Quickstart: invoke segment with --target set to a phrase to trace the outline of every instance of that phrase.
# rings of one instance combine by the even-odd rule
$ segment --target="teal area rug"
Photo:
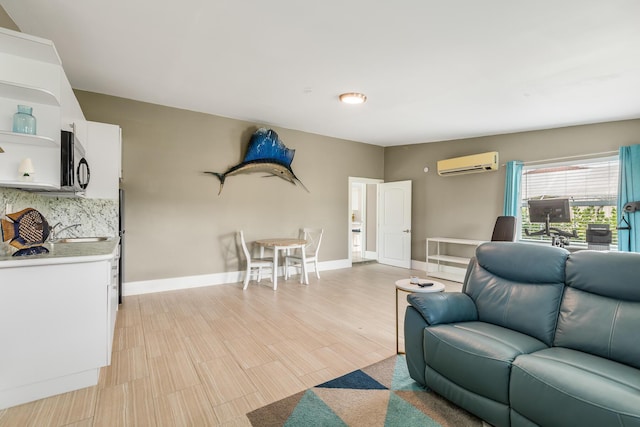
[[[450,427],[483,426],[481,420],[415,383],[409,376],[404,356],[398,355],[324,383],[246,414],[254,427],[281,427],[334,426],[433,427],[439,426]]]

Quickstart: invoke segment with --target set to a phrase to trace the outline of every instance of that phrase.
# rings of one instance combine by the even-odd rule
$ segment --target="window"
[[[545,225],[529,222],[528,199],[568,198],[572,216],[572,223],[563,223],[553,224],[553,227],[569,232],[576,230],[579,238],[571,238],[570,243],[586,243],[586,231],[588,224],[608,224],[612,232],[612,244],[617,244],[617,200],[619,164],[618,157],[609,157],[589,160],[582,160],[575,162],[552,163],[541,165],[529,166],[525,165],[522,172],[521,205],[522,228],[521,233],[521,239],[551,241],[551,236],[527,236],[526,231],[533,232],[544,229]]]

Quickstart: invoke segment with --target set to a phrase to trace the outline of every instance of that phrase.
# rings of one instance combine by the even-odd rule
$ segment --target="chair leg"
[[[303,283],[307,285],[309,284],[307,266],[307,262],[305,254],[303,249],[302,255],[301,268],[301,279],[300,283]]]
[[[243,290],[246,290],[247,289],[250,278],[250,267],[248,267],[246,272],[245,275],[244,281]]]
[[[257,277],[258,284],[261,280],[262,276],[262,269],[260,266],[258,269],[258,279]]]
[[[314,266],[317,278],[320,279],[319,269],[318,267],[318,263],[317,258],[314,262]]]
[[[303,284],[304,274],[304,263],[302,262],[299,264],[300,268],[300,276],[299,283],[302,284]]]

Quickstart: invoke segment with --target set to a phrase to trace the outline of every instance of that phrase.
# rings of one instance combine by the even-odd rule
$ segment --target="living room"
[[[74,87],[86,119],[120,125],[123,136],[123,183],[127,196],[126,220],[127,224],[126,271],[124,291],[133,313],[141,313],[137,293],[180,288],[186,280],[201,285],[228,283],[230,275],[242,270],[241,260],[233,247],[224,244],[238,229],[244,229],[250,241],[265,237],[295,235],[299,228],[312,225],[325,229],[321,258],[322,281],[361,280],[380,280],[366,275],[362,279],[349,277],[362,274],[360,270],[335,277],[348,263],[348,177],[360,177],[393,181],[412,180],[413,206],[411,258],[417,265],[426,261],[425,239],[436,236],[489,240],[496,216],[502,215],[505,181],[505,163],[514,160],[529,162],[616,152],[620,147],[640,143],[640,109],[636,103],[635,114],[622,118],[593,120],[586,124],[577,116],[573,122],[543,128],[496,134],[384,146],[273,125],[282,140],[297,151],[292,167],[309,191],[272,179],[244,176],[231,177],[218,196],[219,182],[202,171],[221,172],[240,161],[251,133],[265,124],[262,117],[242,120],[127,98],[126,85],[120,94],[110,95]],[[501,168],[496,172],[450,177],[438,177],[436,162],[443,159],[489,151],[499,151]],[[338,368],[341,372],[373,362],[373,355],[382,350],[379,358],[389,355],[393,345],[393,309],[379,294],[377,302],[383,305],[384,333],[378,345]],[[392,286],[394,274],[405,277],[409,272],[376,266],[378,274]],[[147,314],[152,313],[156,300],[161,313],[168,303],[163,296],[148,297]],[[5,13],[1,13],[0,26],[16,30],[21,28]],[[273,316],[277,306],[261,291],[260,296]],[[120,313],[124,325],[140,314],[128,314],[129,307]],[[238,310],[257,311],[261,309],[248,303],[248,307],[236,306]],[[337,286],[328,290],[327,298],[340,290]],[[343,344],[344,353],[359,352]],[[356,346],[366,346],[367,341],[358,339]],[[357,297],[347,300],[356,305]],[[345,315],[340,310],[332,316]]]

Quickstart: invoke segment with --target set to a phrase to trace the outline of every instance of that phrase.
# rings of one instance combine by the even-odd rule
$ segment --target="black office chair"
[[[491,241],[508,241],[513,242],[516,238],[516,234],[517,218],[514,216],[499,216],[496,221],[493,232],[492,236]]]

